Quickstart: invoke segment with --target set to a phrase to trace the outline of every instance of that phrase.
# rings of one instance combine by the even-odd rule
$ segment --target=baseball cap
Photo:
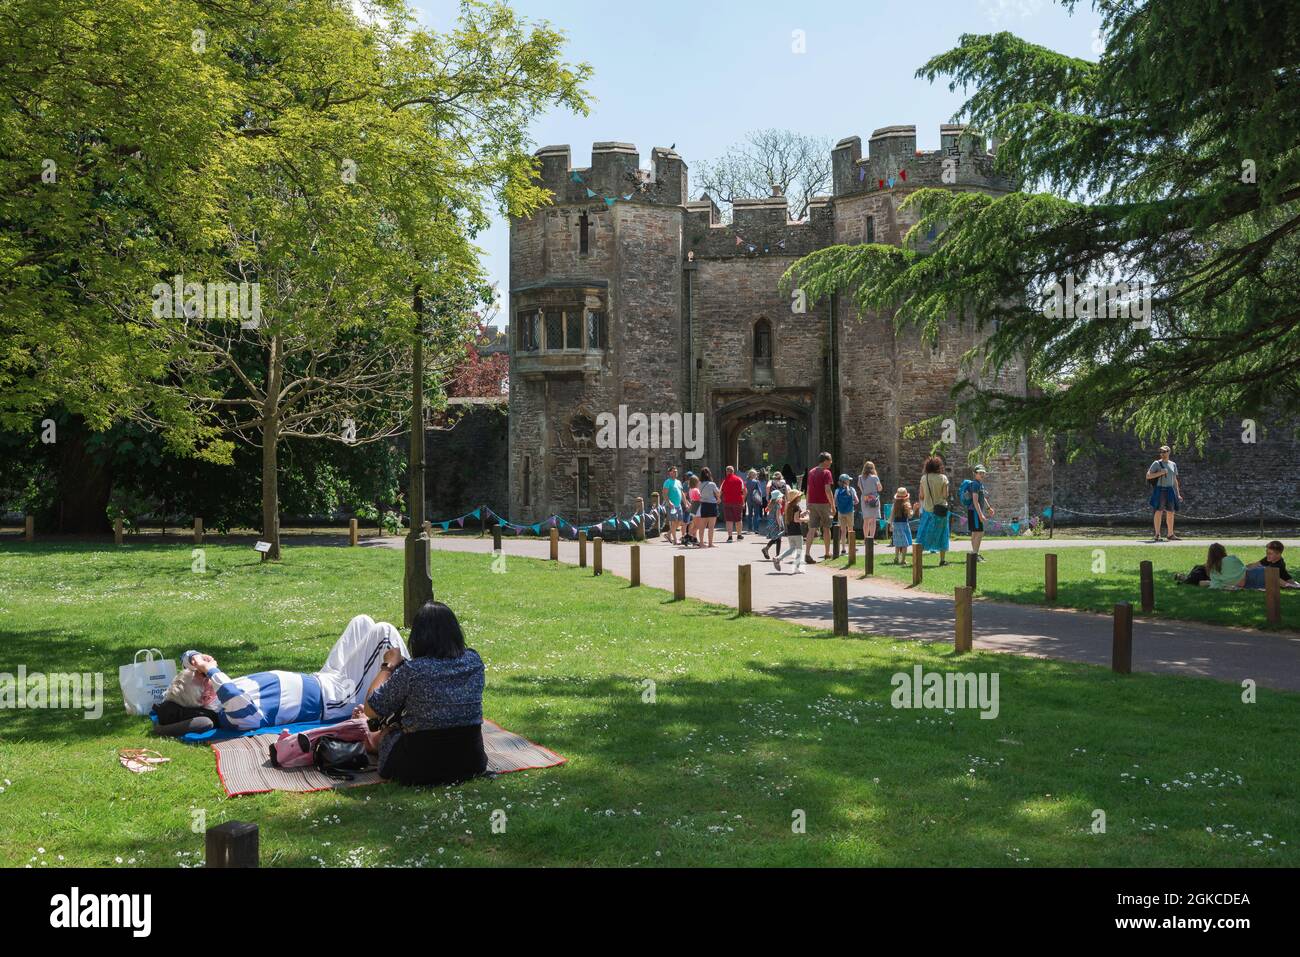
[[[983,464],[979,464],[974,467],[974,472],[979,473],[985,473],[988,471]]]

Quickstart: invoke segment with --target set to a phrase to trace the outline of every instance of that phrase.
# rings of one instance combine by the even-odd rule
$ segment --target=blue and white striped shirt
[[[240,731],[322,719],[323,707],[321,684],[315,675],[295,672],[277,671],[256,673],[233,680],[216,668],[207,671],[219,697],[218,721],[221,726]]]

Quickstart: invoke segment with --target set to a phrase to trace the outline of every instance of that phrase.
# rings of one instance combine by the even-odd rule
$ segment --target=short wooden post
[[[1114,605],[1113,647],[1112,656],[1112,671],[1121,674],[1131,674],[1132,642],[1133,610],[1131,603],[1122,602]]]
[[[685,583],[685,556],[677,555],[673,559],[674,581],[674,600],[684,600],[686,590]]]
[[[34,541],[34,516],[26,514],[24,524],[24,540],[29,543]]]
[[[552,527],[550,530],[550,547],[549,560],[554,561],[558,561],[559,555],[559,533],[558,528]]]
[[[752,611],[752,577],[750,564],[740,564],[738,568],[738,610],[741,615],[749,615]]]
[[[851,526],[847,531],[848,558],[847,565],[851,567],[856,564],[856,538],[854,529]]]
[[[195,517],[193,528],[193,543],[196,545],[203,545],[204,535],[203,521],[201,517]]]
[[[634,587],[640,585],[640,546],[634,543],[631,547],[630,585]]]
[[[113,545],[122,545],[122,520],[116,517],[113,521]]]
[[[972,621],[973,617],[972,600],[973,590],[970,586],[962,587],[955,587],[955,629],[954,644],[956,652],[963,653],[971,651],[972,647],[973,634]]]
[[[848,599],[847,592],[847,576],[843,574],[835,574],[832,579],[833,589],[832,593],[833,603],[833,626],[834,634],[838,636],[847,636],[849,632]]]
[[[1045,558],[1045,598],[1048,603],[1054,603],[1057,599],[1057,555],[1053,553],[1046,553]]]
[[[205,862],[207,868],[259,868],[259,839],[258,826],[252,823],[230,821],[207,829],[205,836]]]
[[[1140,566],[1140,587],[1141,609],[1144,614],[1152,612],[1154,608],[1154,594],[1153,565],[1151,561],[1141,561]]]
[[[598,537],[593,540],[593,575],[598,576],[603,575],[603,562],[602,558],[603,538]]]
[[[1281,581],[1279,568],[1267,567],[1265,577],[1265,597],[1266,619],[1269,625],[1281,625]]]
[[[914,543],[912,549],[913,565],[912,584],[916,586],[921,584],[923,579],[923,549],[921,543]]]
[[[966,573],[965,588],[973,593],[977,587],[977,572],[979,559],[977,554],[973,553],[966,554]]]
[[[349,546],[358,546],[359,534],[358,520],[355,517],[349,520]]]
[[[832,526],[832,533],[833,545],[832,558],[838,559],[841,552],[841,540],[843,528],[841,524],[837,523]]]
[[[869,576],[874,574],[875,551],[875,540],[874,536],[866,536],[865,541],[866,549],[864,559],[864,577]]]
[[[645,519],[644,498],[639,496],[636,501],[637,516],[633,532],[634,540],[641,541],[645,539]]]
[[[498,524],[493,526],[492,530],[493,544],[494,551],[501,552],[502,548],[502,531],[500,525]]]
[[[586,532],[580,529],[578,533],[579,557],[579,567],[583,568],[587,567],[587,545],[588,541]]]

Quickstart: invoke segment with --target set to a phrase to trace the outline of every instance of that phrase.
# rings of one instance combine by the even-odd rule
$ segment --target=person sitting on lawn
[[[1251,589],[1264,589],[1265,568],[1256,567],[1248,570],[1240,558],[1227,554],[1226,548],[1218,543],[1214,543],[1209,548],[1205,565],[1206,579],[1200,582],[1201,586],[1224,590]]]
[[[166,714],[160,704],[156,733],[169,736],[211,730],[214,725],[226,730],[243,731],[309,721],[340,721],[350,717],[380,672],[383,657],[387,651],[406,657],[406,645],[395,627],[363,615],[353,618],[332,648],[321,670],[311,673],[271,670],[233,678],[224,673],[211,655],[189,651],[184,657],[185,665],[200,677],[197,694],[207,702],[197,715],[182,710],[178,715]],[[212,699],[202,687],[204,679],[216,693]]]
[[[405,660],[404,648],[385,651],[383,665],[372,681],[364,705],[356,709],[354,717],[366,716],[379,722],[378,732],[367,745],[379,755],[379,775],[404,784],[442,786],[458,783],[486,772],[487,763],[482,737],[485,668],[476,650],[466,647],[463,632],[453,611],[441,602],[428,601],[418,610],[411,629],[411,659]]]
[[[1248,571],[1256,569],[1278,568],[1282,588],[1300,588],[1300,582],[1296,581],[1290,574],[1283,556],[1284,546],[1281,541],[1274,540],[1267,543],[1265,556],[1258,561],[1247,566]]]

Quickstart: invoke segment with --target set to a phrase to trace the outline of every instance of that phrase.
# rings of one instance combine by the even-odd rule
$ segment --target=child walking
[[[781,548],[781,542],[784,535],[784,492],[782,483],[773,483],[770,489],[768,503],[765,510],[772,523],[771,530],[767,543],[763,546],[762,551],[764,559],[772,559],[769,550],[774,547],[779,555]]]
[[[906,555],[913,543],[910,525],[912,510],[909,493],[905,487],[898,487],[894,498],[889,525],[892,543],[896,552],[895,565],[907,565]]]
[[[778,573],[781,569],[781,561],[793,553],[795,557],[795,573],[802,573],[804,539],[806,532],[807,511],[804,506],[803,495],[798,489],[788,489],[786,496],[785,515],[785,533],[791,543],[774,561],[774,566]]]

